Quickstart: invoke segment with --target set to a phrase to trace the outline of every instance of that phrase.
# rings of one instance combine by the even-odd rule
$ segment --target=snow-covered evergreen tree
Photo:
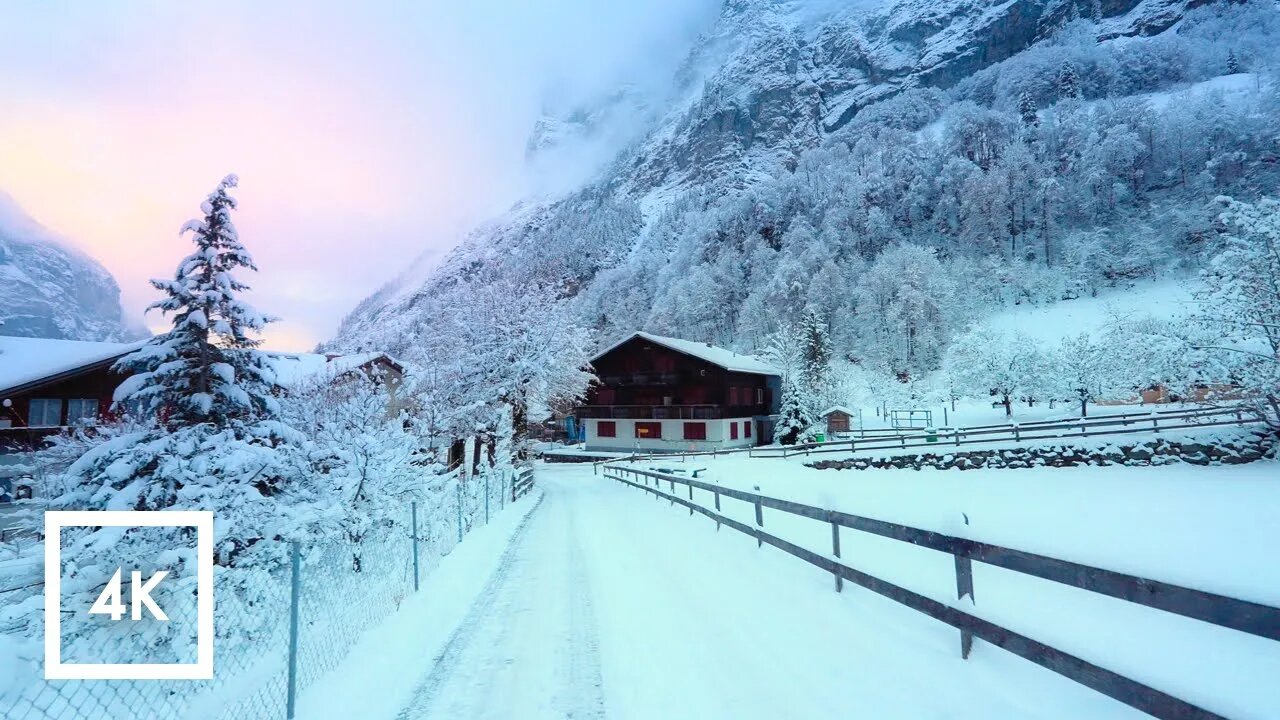
[[[236,175],[228,175],[202,205],[203,219],[187,221],[181,233],[191,233],[196,249],[180,263],[172,280],[152,280],[152,284],[167,296],[150,307],[172,317],[173,329],[152,339],[144,348],[119,360],[114,369],[130,377],[117,389],[114,400],[125,408],[149,415],[160,412],[165,422],[182,427],[205,422],[223,424],[231,418],[270,417],[278,408],[272,392],[274,377],[260,354],[252,351],[261,341],[249,334],[260,332],[272,318],[259,314],[239,296],[250,288],[235,275],[241,269],[257,271],[252,259],[241,243],[230,215],[237,203],[228,192],[238,184]]]
[[[1058,74],[1057,81],[1058,96],[1065,100],[1077,100],[1083,97],[1080,79],[1075,66],[1071,61],[1067,60],[1063,62]]]
[[[1229,74],[1241,73],[1241,67],[1238,59],[1233,49],[1229,51],[1226,63],[1226,72]]]
[[[815,415],[823,409],[821,405],[829,399],[831,384],[831,372],[832,350],[827,324],[815,309],[810,308],[803,314],[799,328],[799,337],[801,342],[803,363],[799,378],[799,384],[808,402],[810,414]]]
[[[1019,95],[1017,108],[1019,116],[1024,126],[1029,128],[1038,126],[1040,122],[1038,114],[1038,107],[1032,94],[1028,91],[1024,91]]]
[[[118,403],[134,409],[129,422],[102,434],[57,479],[59,491],[49,499],[49,508],[85,510],[198,510],[214,512],[215,563],[242,570],[281,560],[283,544],[262,541],[304,537],[318,518],[313,512],[292,512],[300,506],[324,506],[331,488],[299,471],[298,452],[304,438],[277,417],[278,403],[271,393],[270,374],[248,333],[261,327],[266,320],[243,303],[238,295],[247,288],[233,273],[253,266],[228,216],[235,203],[226,193],[236,183],[233,175],[222,182],[204,205],[205,220],[188,222],[197,250],[181,262],[173,280],[154,283],[169,296],[156,305],[172,317],[173,327],[118,363],[120,371],[136,373],[117,392]],[[68,527],[62,537],[64,557],[76,559],[64,570],[64,601],[89,604],[117,567],[158,568],[170,573],[163,587],[171,597],[190,596],[196,576],[195,551],[180,532],[162,528]],[[136,637],[138,657],[188,653],[193,616],[166,624],[162,636]],[[218,603],[249,602],[260,591],[251,571],[224,574]],[[101,625],[68,619],[63,625],[64,637],[104,633]]]

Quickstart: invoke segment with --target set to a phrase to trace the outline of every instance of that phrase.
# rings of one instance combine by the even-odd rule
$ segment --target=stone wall
[[[942,453],[929,453],[858,457],[841,460],[826,460],[808,464],[815,469],[917,469],[926,468],[949,469],[1067,467],[1083,465],[1104,466],[1114,465],[1145,466],[1182,462],[1199,465],[1222,464],[1240,464],[1277,456],[1277,448],[1274,436],[1263,433],[1201,441],[1155,439],[1131,445],[1112,445],[1095,448],[1080,448],[1062,444]]]

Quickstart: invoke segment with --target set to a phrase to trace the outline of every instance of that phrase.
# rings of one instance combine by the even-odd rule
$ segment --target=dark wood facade
[[[599,382],[589,389],[584,402],[574,413],[580,418],[689,419],[713,419],[764,416],[774,414],[779,393],[778,376],[731,371],[714,363],[670,348],[644,337],[636,336],[616,346],[592,361]]]
[[[128,352],[122,352],[119,356],[111,357],[71,370],[0,391],[0,452],[4,452],[4,447],[26,447],[69,426],[90,425],[111,418],[111,408],[114,391],[127,376],[111,371],[116,360]]]

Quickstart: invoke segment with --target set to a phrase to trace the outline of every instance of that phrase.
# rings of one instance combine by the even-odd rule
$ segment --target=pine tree
[[[822,320],[815,308],[808,308],[801,319],[800,334],[803,350],[803,365],[799,380],[809,405],[810,414],[816,415],[822,408],[818,407],[827,395],[829,386],[832,352],[831,343],[826,322]]]
[[[1024,126],[1029,128],[1038,126],[1040,121],[1037,113],[1038,109],[1037,104],[1029,91],[1023,91],[1020,95],[1018,101],[1018,112]]]
[[[1236,74],[1242,71],[1239,61],[1233,50],[1229,50],[1226,65],[1226,70],[1228,74]]]
[[[153,280],[151,284],[167,296],[150,307],[172,316],[173,328],[117,363],[116,371],[132,375],[116,392],[117,402],[150,416],[158,412],[168,424],[184,426],[207,422],[223,426],[230,420],[274,415],[279,409],[272,393],[273,375],[260,354],[252,350],[261,342],[247,333],[261,331],[270,320],[239,299],[238,294],[250,288],[233,274],[241,268],[257,271],[252,259],[241,243],[230,215],[237,202],[227,192],[238,185],[236,175],[228,175],[202,205],[204,219],[187,221],[181,232],[190,232],[197,249],[178,264],[173,280]]]
[[[782,396],[779,413],[779,420],[775,427],[774,438],[775,442],[785,445],[792,445],[800,441],[802,435],[813,423],[813,419],[805,405],[803,394],[794,377],[788,377],[783,380]]]
[[[1083,95],[1079,77],[1073,63],[1068,60],[1063,63],[1058,76],[1058,83],[1059,97],[1064,100],[1071,99],[1081,99]]]

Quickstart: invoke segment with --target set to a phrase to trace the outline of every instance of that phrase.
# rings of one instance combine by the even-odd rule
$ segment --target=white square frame
[[[213,513],[209,511],[46,511],[44,515],[45,543],[45,679],[53,680],[211,680],[213,676],[214,605],[213,590]],[[60,536],[62,527],[195,527],[197,533],[197,663],[61,663],[61,559]]]

